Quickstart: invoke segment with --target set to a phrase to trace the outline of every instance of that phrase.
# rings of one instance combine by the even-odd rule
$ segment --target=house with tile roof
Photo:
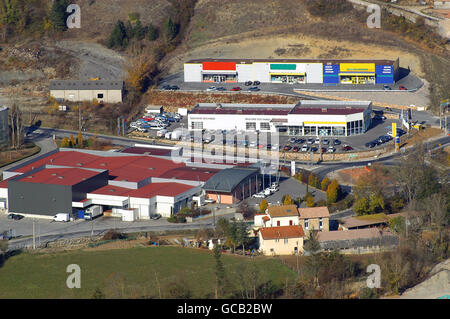
[[[303,242],[305,235],[302,226],[298,225],[293,225],[291,226],[286,226],[270,227],[260,228],[258,232],[259,250],[263,255],[290,255],[299,253],[299,254],[303,253]]]
[[[330,216],[328,208],[329,207],[323,206],[321,207],[312,207],[300,208],[298,209],[299,215],[299,223],[304,229],[306,234],[309,235],[310,230],[329,231],[329,218]]]

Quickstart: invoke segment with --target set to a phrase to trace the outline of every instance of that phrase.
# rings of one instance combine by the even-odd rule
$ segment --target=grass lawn
[[[56,253],[31,253],[25,252],[8,259],[0,269],[0,298],[91,298],[96,288],[100,288],[105,294],[107,298],[136,298],[147,296],[158,298],[160,289],[163,298],[173,282],[184,282],[191,289],[193,298],[211,297],[214,291],[215,274],[214,276],[215,262],[212,252],[178,247],[135,247],[137,248],[102,251],[87,251],[79,250]],[[275,259],[264,257],[259,257],[252,259],[237,256],[221,255],[228,277],[234,283],[238,285],[243,282],[236,277],[237,273],[246,274],[246,269],[252,269],[252,262],[259,270],[259,278],[261,283],[271,280],[274,284],[283,285],[286,281],[295,278],[295,274],[292,270]],[[70,274],[66,272],[66,267],[70,264],[78,264],[81,269],[81,289],[69,289],[66,285],[66,280]]]

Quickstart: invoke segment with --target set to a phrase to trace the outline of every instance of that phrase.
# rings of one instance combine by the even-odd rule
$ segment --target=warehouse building
[[[204,190],[208,199],[212,199],[221,204],[234,204],[239,202],[246,198],[250,197],[261,190],[262,180],[259,174],[259,169],[250,167],[240,167],[236,166],[236,167],[224,169],[216,174],[205,183],[203,187]]]
[[[336,60],[314,59],[214,59],[208,58],[187,61],[184,65],[184,82],[217,82],[232,83],[252,81],[259,81],[263,83],[283,83],[296,84],[311,83],[334,84],[393,84],[398,80],[399,72],[399,60]]]
[[[301,101],[296,104],[225,104],[203,103],[198,104],[188,115],[188,130],[232,130],[250,132],[261,132],[285,134],[293,136],[349,136],[363,134],[368,130],[371,124],[372,103],[368,101]]]
[[[50,80],[50,95],[57,100],[75,102],[88,101],[92,101],[95,99],[100,103],[122,103],[123,87],[123,81],[119,80],[91,80],[87,81],[69,80]]]
[[[175,162],[166,156],[161,156],[130,153],[67,149],[61,148],[25,162],[3,172],[3,179],[0,183],[0,208],[8,212],[44,218],[50,218],[58,213],[69,213],[75,218],[81,215],[79,211],[84,211],[93,205],[101,205],[103,210],[115,216],[133,209],[135,218],[148,219],[154,214],[160,214],[164,217],[169,217],[184,207],[190,207],[198,202],[196,198],[208,196],[204,187],[213,178],[215,190],[211,193],[217,196],[218,192],[224,196],[218,202],[229,203],[228,194],[239,200],[254,193],[255,182],[258,178],[259,169],[241,168],[231,168],[227,165],[196,163],[186,161]],[[216,184],[217,180],[225,182],[226,189],[222,183]],[[229,177],[226,181],[223,175]],[[232,187],[229,192],[227,187]]]

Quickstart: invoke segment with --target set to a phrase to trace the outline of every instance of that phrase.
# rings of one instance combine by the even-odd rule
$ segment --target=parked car
[[[267,150],[271,150],[272,149],[272,145],[270,143],[268,144],[267,144],[266,148]]]
[[[70,217],[68,213],[59,213],[57,214],[53,217],[53,221],[57,221],[68,222],[70,221]]]
[[[257,87],[251,87],[247,90],[250,91],[259,91],[261,90]]]
[[[336,149],[332,146],[330,145],[328,148],[327,152],[330,153],[332,153],[336,151]]]
[[[407,90],[407,88],[405,86],[401,85],[399,86],[399,90]]]
[[[161,218],[161,215],[159,214],[152,214],[151,217],[152,220],[157,220]]]
[[[324,139],[322,142],[323,145],[329,145],[329,140],[328,139]]]
[[[256,141],[252,141],[248,144],[250,145],[248,146],[253,148],[258,146],[258,143]]]
[[[321,147],[321,153],[325,153],[327,150],[325,147]]]
[[[301,150],[302,152],[306,152],[310,149],[309,148],[306,144],[302,146]]]
[[[208,91],[215,91],[218,89],[214,86],[210,86],[212,87],[209,87],[205,90]]]
[[[292,147],[289,145],[285,145],[283,149],[285,150],[283,151],[287,151],[291,150]]]
[[[307,144],[313,144],[314,140],[312,138],[308,138],[307,140]]]
[[[295,137],[291,137],[289,140],[290,143],[296,143],[296,138]]]
[[[299,138],[294,142],[298,144],[302,144],[306,141],[304,139],[300,138]]]
[[[317,152],[318,150],[318,148],[313,146],[313,147],[310,148],[310,151],[313,152]]]
[[[257,198],[264,198],[267,196],[262,192],[258,192],[260,193],[253,194],[252,197]]]
[[[170,88],[170,90],[179,90],[179,87],[175,85],[172,85]]]
[[[234,87],[230,90],[233,91],[241,91],[241,88],[239,87]]]
[[[14,214],[12,213],[8,215],[8,219],[18,220],[22,220],[20,219],[24,218],[24,216],[19,214]]]
[[[254,81],[253,84],[254,85],[256,86],[261,84],[261,82],[259,81]]]
[[[246,83],[245,81],[245,86],[250,86],[254,83],[251,81],[247,81]]]
[[[299,151],[299,147],[298,146],[294,146],[296,147],[293,147],[292,151],[294,152],[298,152]]]
[[[226,88],[224,87],[217,87],[216,90],[219,91],[226,91]]]
[[[338,139],[335,139],[333,142],[334,145],[340,145],[341,143],[342,142]]]
[[[392,90],[390,86],[386,85],[383,85],[383,89],[386,90]]]
[[[271,146],[271,150],[275,151],[278,150],[279,150],[279,144],[274,144]]]
[[[314,144],[320,144],[320,138],[316,138],[314,142]]]
[[[171,89],[171,85],[167,85],[169,84],[162,86],[162,90],[170,90]]]
[[[375,147],[376,146],[376,142],[375,144],[372,140],[372,142],[369,142],[365,144],[366,147],[371,148]]]
[[[212,204],[216,202],[214,199],[205,199],[204,202],[208,204]]]
[[[344,150],[342,151],[350,151],[354,149],[349,145],[345,144],[342,149]]]

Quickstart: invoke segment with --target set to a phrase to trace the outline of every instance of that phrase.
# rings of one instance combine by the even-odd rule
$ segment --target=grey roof
[[[208,191],[231,192],[244,180],[258,172],[259,170],[255,168],[234,167],[225,169],[217,173],[212,177],[204,184],[203,188]]]
[[[50,80],[50,90],[95,90],[99,89],[110,90],[122,90],[123,86],[123,80],[88,80],[84,81],[80,80]]]

